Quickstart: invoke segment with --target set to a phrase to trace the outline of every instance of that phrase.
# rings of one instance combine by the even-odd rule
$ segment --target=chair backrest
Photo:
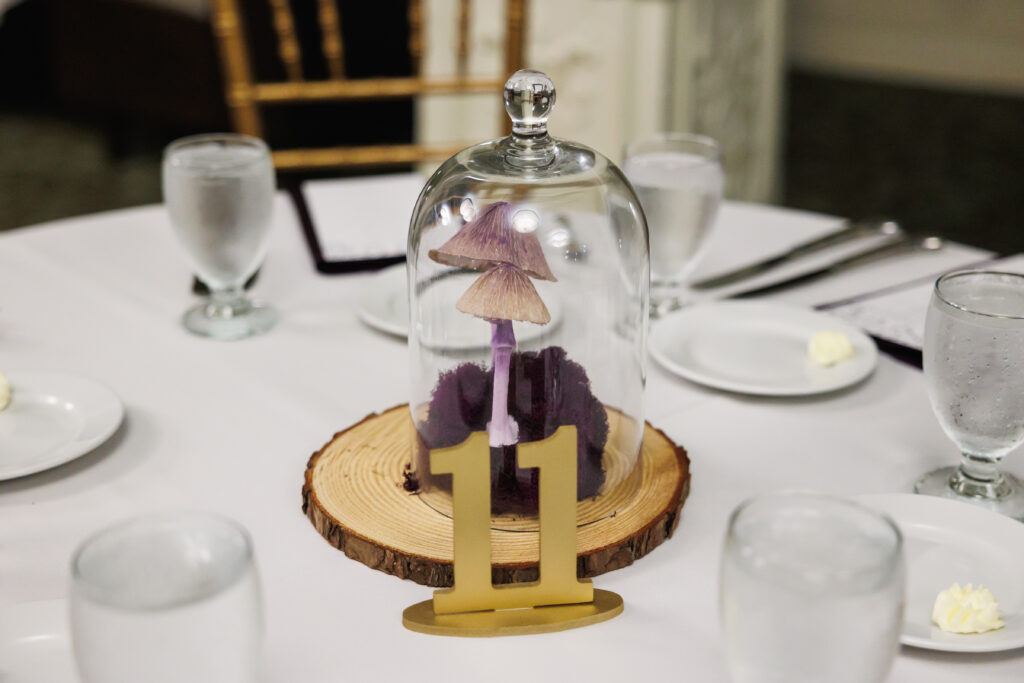
[[[458,12],[455,75],[442,79],[424,77],[420,71],[424,45],[424,0],[408,0],[409,48],[412,64],[412,77],[346,78],[345,60],[346,55],[337,0],[261,0],[268,3],[276,41],[277,55],[285,76],[285,80],[259,81],[254,77],[250,45],[238,0],[213,0],[213,26],[219,45],[226,86],[226,100],[237,132],[258,136],[263,134],[262,111],[264,107],[318,102],[410,98],[426,94],[465,94],[493,92],[501,89],[507,76],[522,67],[525,30],[526,0],[506,0],[506,29],[504,51],[505,74],[498,78],[484,79],[468,77],[471,0],[458,0]],[[330,167],[405,164],[446,158],[462,147],[403,144],[292,149],[280,149],[273,152],[274,165],[280,169],[316,169]],[[321,42],[320,46],[328,78],[308,81],[303,72],[302,50],[292,7],[293,3],[316,3],[316,14]]]

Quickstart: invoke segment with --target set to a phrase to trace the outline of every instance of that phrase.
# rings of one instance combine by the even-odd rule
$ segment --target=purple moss
[[[581,500],[596,495],[605,478],[602,462],[603,450],[608,437],[608,423],[604,405],[593,395],[584,367],[568,358],[564,348],[553,346],[537,352],[515,352],[511,355],[509,386],[509,414],[518,422],[520,443],[541,440],[550,436],[562,425],[576,425],[578,435],[577,470],[578,477],[577,498]],[[433,476],[428,475],[427,450],[460,444],[474,431],[484,431],[490,418],[493,371],[467,362],[440,376],[429,406],[429,419],[417,425],[422,444],[417,463],[418,475],[436,485],[450,489],[450,475]],[[536,511],[538,498],[538,476],[536,470],[516,467],[516,445],[491,448],[492,506],[495,512]]]

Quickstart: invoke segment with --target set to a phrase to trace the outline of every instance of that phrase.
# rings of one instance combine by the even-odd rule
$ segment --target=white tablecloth
[[[919,372],[882,356],[876,373],[860,387],[813,399],[773,400],[737,396],[689,385],[651,364],[648,381],[648,418],[687,448],[692,460],[692,489],[675,536],[634,566],[597,578],[595,584],[625,596],[625,614],[601,625],[552,635],[497,639],[444,639],[407,632],[399,623],[402,608],[430,597],[431,590],[366,568],[326,544],[300,512],[300,490],[306,459],[336,431],[373,411],[406,401],[407,353],[403,342],[366,329],[355,317],[355,299],[366,275],[324,277],[315,274],[288,203],[280,197],[272,246],[255,292],[280,308],[282,323],[269,335],[237,343],[214,343],[185,334],[178,322],[190,301],[190,277],[161,207],[151,207],[80,218],[0,235],[0,370],[45,369],[94,376],[111,386],[126,402],[127,421],[112,440],[91,454],[55,470],[0,484],[0,606],[65,596],[69,554],[86,534],[113,521],[155,509],[188,507],[220,511],[240,519],[253,533],[263,578],[268,621],[266,680],[277,682],[388,681],[727,680],[719,634],[716,598],[719,548],[728,512],[747,496],[777,488],[804,487],[848,494],[908,491],[917,474],[957,460],[956,450],[933,419]],[[726,205],[703,273],[830,228],[834,219],[755,206]],[[1004,681],[1024,679],[1024,651],[990,655],[951,655],[904,648],[896,661],[891,681]],[[774,297],[799,303],[820,303],[980,259],[986,253],[955,245],[942,254],[889,262]],[[1024,475],[1024,457],[1008,457],[1008,469]]]

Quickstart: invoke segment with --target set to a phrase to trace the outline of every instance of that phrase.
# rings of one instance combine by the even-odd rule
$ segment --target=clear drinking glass
[[[981,271],[963,271],[945,275],[936,281],[927,315],[923,359],[926,384],[933,409],[945,433],[960,448],[962,455],[959,466],[945,467],[926,474],[915,485],[915,492],[972,502],[1024,521],[1024,489],[1019,481],[997,468],[1001,458],[1024,442],[1024,275]]]
[[[211,299],[188,310],[182,319],[186,329],[201,336],[225,340],[244,338],[270,330],[276,321],[276,312],[265,304],[248,299],[242,286],[261,264],[267,247],[275,185],[274,172],[268,148],[260,139],[235,134],[210,134],[184,138],[171,143],[163,154],[163,186],[164,200],[179,241],[187,254],[195,272],[211,291]]]
[[[238,523],[215,515],[196,513],[169,513],[139,518],[102,530],[81,544],[71,560],[71,627],[76,660],[83,683],[253,683],[257,677],[262,639],[262,613],[260,589],[250,536]]]
[[[709,137],[682,133],[662,133],[630,143],[626,148],[624,171],[636,191],[647,219],[650,244],[651,300],[650,314],[656,318],[674,308],[685,279],[697,264],[702,253],[722,199],[724,180],[718,143]]]
[[[885,679],[896,651],[903,618],[905,575],[901,533],[890,519],[848,500],[816,494],[782,493],[755,498],[736,508],[730,519],[721,562],[720,603],[725,649],[733,682],[745,683],[877,683]]]

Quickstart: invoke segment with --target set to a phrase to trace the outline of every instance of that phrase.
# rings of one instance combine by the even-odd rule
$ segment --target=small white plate
[[[651,355],[668,370],[688,380],[711,387],[740,393],[769,396],[799,396],[829,392],[855,384],[871,374],[877,364],[877,348],[871,339],[856,328],[836,318],[806,309],[768,303],[736,301],[721,301],[684,308],[654,322],[650,346]],[[843,332],[850,340],[854,349],[854,357],[830,367],[815,366],[807,357],[807,343],[814,334],[825,330]]]
[[[426,317],[439,319],[437,327],[445,332],[443,338],[426,337],[423,342],[427,347],[461,350],[487,348],[490,343],[490,327],[478,319],[457,310],[453,305],[478,276],[477,272],[460,272],[438,280],[423,293],[421,306],[435,308],[437,313],[429,313]],[[365,284],[359,296],[358,316],[364,323],[373,328],[400,337],[407,337],[409,316],[406,270],[405,264],[399,264],[382,270]],[[560,323],[562,314],[560,302],[546,291],[544,300],[551,316],[551,322],[542,326],[525,323],[513,323],[517,341],[526,342],[550,333]]]
[[[116,430],[123,418],[123,407],[117,396],[105,386],[93,380],[59,373],[32,371],[12,371],[7,376],[12,388],[11,402],[7,409],[0,412],[0,481],[23,476],[58,466],[89,452],[108,439]]]
[[[0,681],[7,683],[74,683],[78,681],[73,658],[68,621],[68,604],[66,600],[52,600],[17,604],[0,607]]]
[[[902,532],[907,566],[907,586],[905,620],[900,639],[902,643],[922,648],[955,652],[991,652],[1024,647],[1024,525],[1010,518],[966,503],[917,494],[877,494],[857,497],[858,502],[891,516]],[[944,632],[930,623],[936,595],[954,583],[983,585],[993,592],[1004,615],[1005,627],[982,634],[953,634]]]

